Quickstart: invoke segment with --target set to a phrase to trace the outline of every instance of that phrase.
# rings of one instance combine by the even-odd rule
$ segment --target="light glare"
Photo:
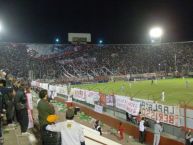
[[[154,38],[158,38],[162,36],[163,34],[163,30],[161,28],[157,27],[153,28],[152,28],[149,33],[150,37]]]

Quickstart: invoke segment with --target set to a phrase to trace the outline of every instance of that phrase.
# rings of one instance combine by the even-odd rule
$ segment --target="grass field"
[[[177,79],[171,79],[159,80],[158,79],[157,84],[155,80],[153,84],[151,84],[151,80],[141,81],[132,82],[130,83],[126,81],[122,81],[103,83],[91,84],[77,85],[72,87],[90,90],[99,91],[108,94],[112,93],[120,95],[129,96],[144,99],[148,99],[160,102],[163,104],[174,105],[179,105],[177,104],[182,103],[185,101],[189,105],[193,106],[193,78],[188,78],[182,79],[184,78],[181,78]],[[165,102],[161,102],[161,93],[164,89],[165,93]]]

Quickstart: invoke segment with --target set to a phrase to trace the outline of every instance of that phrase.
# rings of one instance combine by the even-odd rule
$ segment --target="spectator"
[[[185,135],[185,145],[191,145],[190,139],[192,138],[191,131],[192,130],[188,130]]]
[[[2,118],[4,115],[5,103],[4,99],[5,91],[5,84],[6,86],[5,81],[6,80],[0,79],[0,143],[3,143],[2,126]]]
[[[96,120],[94,124],[95,131],[96,130],[100,132],[100,135],[102,135],[102,131],[99,120]]]
[[[46,145],[46,141],[48,137],[49,139],[49,136],[47,136],[47,133],[45,129],[44,130],[45,125],[47,125],[48,124],[47,119],[48,116],[56,113],[55,112],[53,105],[48,102],[48,94],[47,90],[41,90],[39,93],[39,98],[41,99],[38,103],[37,108],[38,112],[38,116],[40,125],[40,129],[42,140],[42,144],[45,145]]]
[[[14,121],[15,109],[15,104],[13,103],[15,103],[14,99],[15,101],[16,92],[13,88],[9,88],[11,89],[8,89],[8,94],[5,95],[5,106],[6,112],[7,124],[12,126]]]
[[[84,136],[82,127],[77,123],[73,120],[74,116],[74,110],[72,109],[68,109],[66,112],[66,121],[57,123],[52,125],[47,125],[46,128],[47,130],[56,132],[60,132],[62,136],[61,135],[62,141],[62,145],[81,145],[79,144],[84,145],[85,143]]]
[[[29,135],[29,133],[27,132],[29,120],[28,119],[27,104],[26,95],[25,97],[24,88],[24,82],[18,82],[17,85],[17,87],[15,99],[15,104],[17,121],[19,122],[21,129],[22,136],[23,135]]]
[[[28,117],[29,121],[28,128],[33,128],[34,126],[33,111],[33,103],[32,99],[31,88],[28,86],[26,89],[26,93],[25,93],[27,100],[27,105]]]
[[[122,123],[122,122],[119,123],[118,132],[120,136],[120,140],[123,140],[124,138],[124,133],[125,129]]]
[[[143,144],[145,140],[145,127],[144,122],[145,124],[144,118],[143,116],[139,124],[139,142]]]
[[[139,125],[140,122],[142,117],[141,114],[141,113],[140,111],[136,118],[137,125]]]
[[[163,130],[162,124],[161,126],[159,122],[160,121],[156,121],[156,124],[154,126],[154,138],[153,145],[159,145],[160,139],[160,135]]]

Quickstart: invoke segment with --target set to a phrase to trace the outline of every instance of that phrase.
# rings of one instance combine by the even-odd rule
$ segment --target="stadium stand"
[[[193,67],[192,65],[193,55],[192,50],[193,42],[181,42],[177,43],[168,43],[157,45],[138,44],[122,45],[93,45],[89,44],[77,45],[67,45],[27,44],[0,43],[0,50],[1,56],[0,67],[8,70],[18,77],[27,77],[29,73],[29,69],[33,71],[33,78],[37,79],[41,78],[53,78],[64,81],[66,80],[70,81],[79,79],[86,80],[98,79],[102,76],[134,74],[157,72],[162,72],[166,74],[175,72],[187,74],[192,71]]]

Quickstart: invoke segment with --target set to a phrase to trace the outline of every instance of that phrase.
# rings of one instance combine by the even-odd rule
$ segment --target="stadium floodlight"
[[[99,44],[102,44],[103,42],[103,40],[99,40]]]
[[[163,32],[162,28],[159,27],[155,27],[151,29],[149,33],[150,37],[153,38],[161,38],[163,34]]]
[[[60,39],[59,41],[59,38],[57,38],[55,39],[56,43],[59,43]]]

